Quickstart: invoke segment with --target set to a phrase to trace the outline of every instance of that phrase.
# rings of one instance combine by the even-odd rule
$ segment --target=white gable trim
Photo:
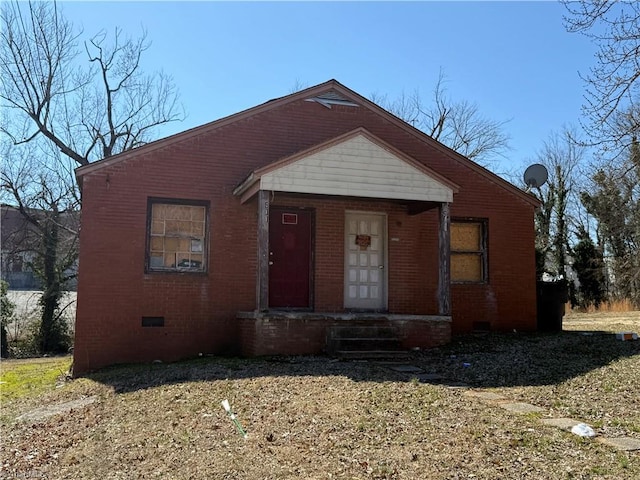
[[[347,196],[437,202],[452,202],[454,189],[415,167],[402,158],[377,144],[362,133],[358,134],[326,148],[311,153],[297,160],[262,174],[259,180],[259,190],[312,194]]]

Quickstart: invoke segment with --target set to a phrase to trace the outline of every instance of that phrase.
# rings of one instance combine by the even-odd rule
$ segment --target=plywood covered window
[[[463,221],[453,219],[451,223],[451,280],[455,283],[483,283],[487,281],[486,221],[465,220]]]
[[[159,200],[150,200],[149,205],[147,271],[181,271],[202,272],[206,271],[207,205],[180,201],[171,202]]]

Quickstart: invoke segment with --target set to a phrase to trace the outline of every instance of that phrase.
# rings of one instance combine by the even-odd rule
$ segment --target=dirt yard
[[[622,451],[597,441],[598,437],[640,438],[640,341],[618,341],[613,333],[626,329],[640,333],[640,311],[627,314],[591,315],[571,314],[565,318],[563,334],[483,334],[457,338],[446,348],[415,353],[404,365],[369,362],[341,362],[322,357],[279,357],[259,359],[203,358],[186,362],[115,367],[53,387],[44,393],[3,401],[0,431],[3,445],[0,478],[113,479],[148,478],[195,479],[475,479],[516,478],[539,479],[640,479],[640,452]],[[551,417],[571,417],[591,425],[599,436],[591,440],[541,423]],[[517,414],[468,394],[479,391],[538,406],[541,412]],[[249,437],[244,440],[220,404],[227,398]],[[10,362],[3,365],[3,374],[12,368]]]

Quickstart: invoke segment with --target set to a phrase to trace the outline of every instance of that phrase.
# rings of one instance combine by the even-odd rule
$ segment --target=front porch
[[[360,127],[315,147],[282,159],[251,173],[234,191],[243,204],[257,199],[257,229],[256,312],[271,312],[289,309],[315,311],[430,312],[449,318],[451,313],[450,270],[450,206],[459,186]],[[436,294],[437,306],[416,304],[424,293],[408,293],[406,300],[400,300],[407,282],[396,273],[412,277],[408,281],[414,289],[420,283],[427,290]],[[437,208],[437,227],[419,233],[421,226],[414,223],[414,229],[402,229],[403,222]],[[333,314],[313,313],[296,317],[296,321],[312,323],[306,330],[313,331],[320,329],[317,324],[340,320]],[[437,248],[431,250],[433,263],[424,262],[417,268],[415,260],[432,240],[437,240]],[[423,270],[408,273],[397,266],[399,259],[410,255],[411,267]],[[286,315],[252,314],[254,322],[290,318]],[[337,212],[329,212],[326,202],[339,198],[343,203]],[[336,290],[319,300],[318,291],[326,291],[329,286],[343,286],[342,293]],[[389,215],[398,205],[403,207],[403,213],[389,225]],[[437,285],[426,286],[421,278],[437,279]],[[380,318],[378,314],[360,317],[369,320]],[[409,317],[402,316],[393,322],[405,322]],[[428,238],[420,244],[417,237]],[[333,253],[342,251],[342,259]]]
[[[415,348],[431,348],[449,343],[451,336],[451,316],[443,315],[411,315],[376,313],[350,313],[274,311],[239,312],[236,317],[240,325],[241,353],[246,356],[279,355],[304,355],[323,354],[328,352],[328,345],[331,329],[337,327],[355,327],[360,326],[393,328],[399,341],[401,350],[409,350]]]

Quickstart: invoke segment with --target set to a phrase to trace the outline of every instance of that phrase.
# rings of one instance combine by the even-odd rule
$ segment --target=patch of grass
[[[530,420],[538,420],[542,418],[543,414],[539,412],[528,412],[524,414],[524,417]]]
[[[605,475],[610,472],[608,472],[607,468],[600,466],[595,466],[591,467],[591,473],[595,475]]]
[[[3,403],[8,401],[15,400],[25,397],[36,396],[54,388],[59,377],[67,373],[71,365],[71,356],[59,357],[43,358],[33,362],[9,361],[3,361],[0,367],[0,399]]]
[[[631,466],[629,457],[624,454],[620,453],[617,456],[619,464],[622,469],[627,469]]]

